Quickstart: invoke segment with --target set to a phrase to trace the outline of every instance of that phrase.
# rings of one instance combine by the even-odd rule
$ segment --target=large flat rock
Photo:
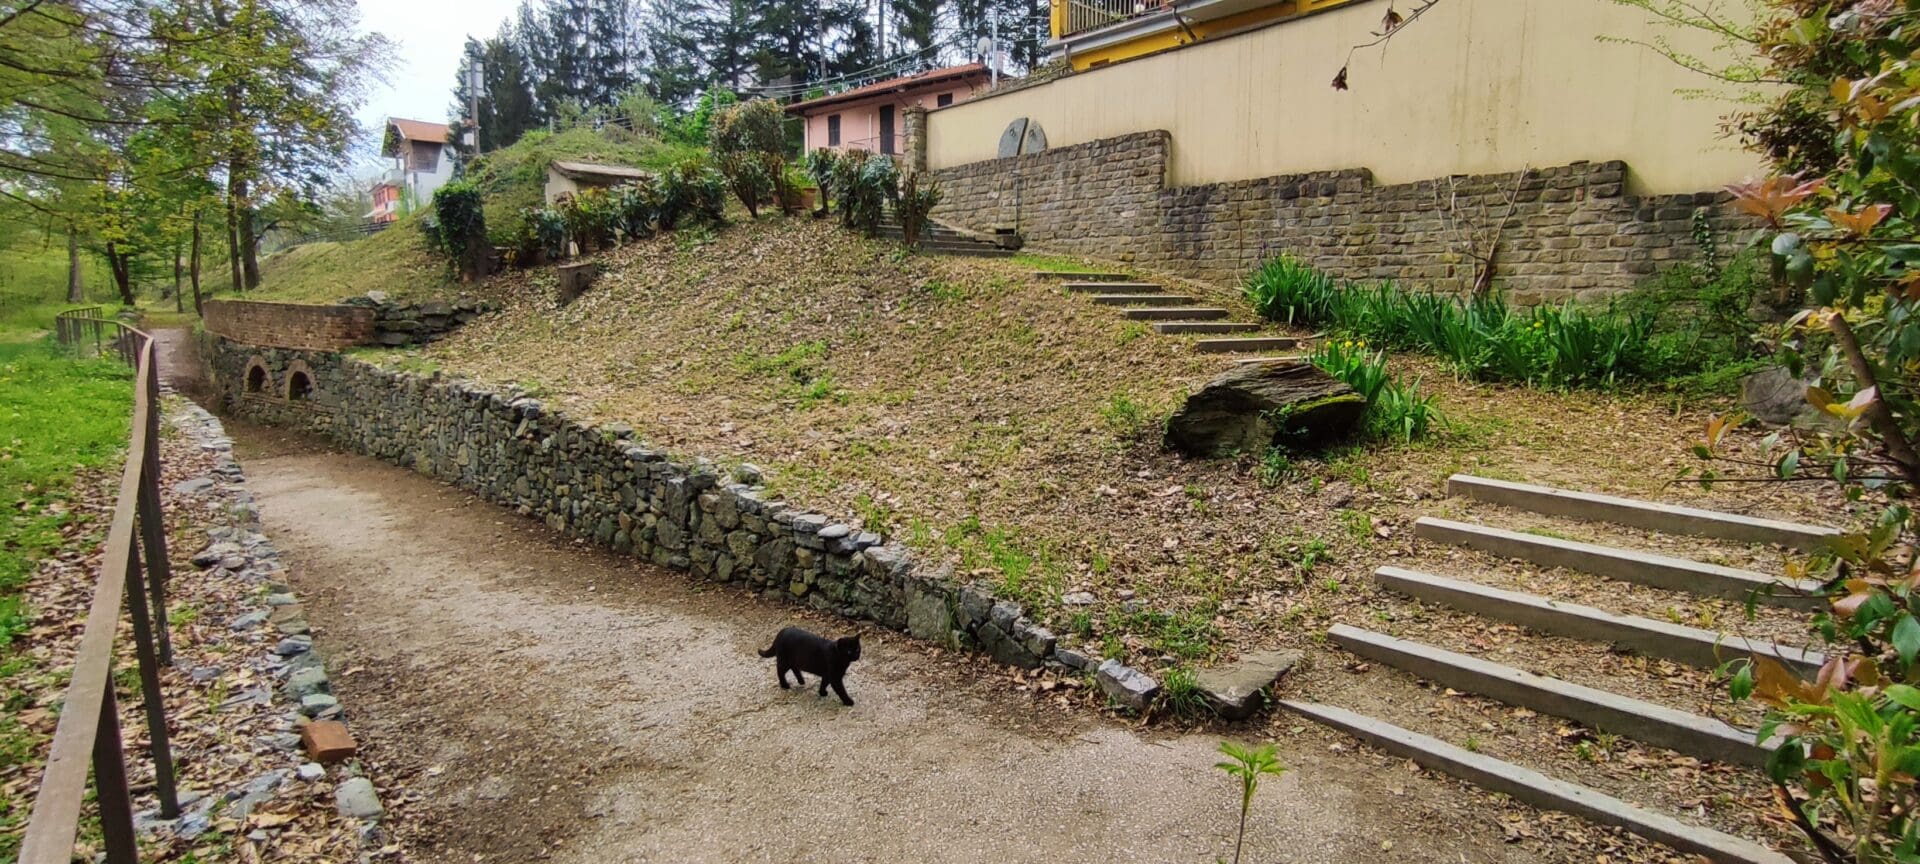
[[[1189,399],[1167,422],[1165,445],[1188,456],[1207,458],[1225,457],[1243,453],[1257,454],[1278,443],[1292,448],[1311,449],[1348,435],[1366,408],[1365,399],[1344,384],[1304,361],[1238,365],[1209,382]]]
[[[1301,652],[1281,650],[1252,653],[1229,665],[1200,671],[1194,675],[1206,701],[1218,716],[1230,720],[1245,719],[1264,707],[1267,691],[1301,660]]]

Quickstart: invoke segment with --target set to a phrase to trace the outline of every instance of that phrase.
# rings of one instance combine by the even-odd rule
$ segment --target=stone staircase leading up
[[[990,240],[937,223],[930,223],[922,233],[917,247],[920,251],[936,254],[981,257],[1008,257],[1014,254],[1014,250],[997,244]],[[878,226],[878,237],[904,242],[904,235],[896,218],[889,213]]]
[[[1589,583],[1606,580],[1713,598],[1753,599],[1773,607],[1808,612],[1822,604],[1819,583],[1781,581],[1751,570],[1619,546],[1564,539],[1538,522],[1564,519],[1603,536],[1674,545],[1660,535],[1679,535],[1748,545],[1754,558],[1808,548],[1837,532],[1830,528],[1455,474],[1447,483],[1452,507],[1496,514],[1505,521],[1535,523],[1527,532],[1430,516],[1416,521],[1414,535],[1431,546],[1407,563],[1430,559],[1430,566],[1467,566],[1472,572],[1454,578],[1407,567],[1380,567],[1373,578],[1387,592],[1415,598],[1433,613],[1519,626],[1537,638],[1606,643],[1614,650],[1709,669],[1729,659],[1758,653],[1810,678],[1825,660],[1809,649],[1579,604],[1489,584],[1500,576],[1486,572],[1485,554],[1529,568],[1579,576],[1578,585],[1622,605],[1629,591]],[[1420,699],[1367,699],[1368,687],[1395,686],[1415,695],[1420,681],[1673,751],[1680,756],[1758,771],[1771,751],[1752,731],[1674,707],[1381,632],[1341,623],[1328,630],[1329,642],[1379,667],[1367,674],[1411,676],[1411,681],[1375,678],[1336,692],[1334,697],[1368,701],[1379,718],[1331,704],[1297,699],[1281,703],[1288,710],[1366,741],[1387,752],[1543,809],[1562,811],[1620,828],[1711,861],[1741,864],[1786,864],[1793,859],[1765,845],[1697,824],[1516,763],[1549,758],[1521,747],[1506,760],[1408,728],[1439,722]],[[1636,796],[1647,787],[1629,781],[1613,791]],[[1688,540],[1689,555],[1714,552]],[[1470,635],[1461,646],[1487,654],[1474,640]],[[1540,664],[1522,653],[1519,663]]]
[[[1239,363],[1297,359],[1296,355],[1273,355],[1268,352],[1292,351],[1303,346],[1300,338],[1280,336],[1231,336],[1227,334],[1257,333],[1265,326],[1262,322],[1225,320],[1233,315],[1229,309],[1202,304],[1195,296],[1168,293],[1161,283],[1137,281],[1124,274],[1092,271],[1034,271],[1037,278],[1059,280],[1062,288],[1070,293],[1087,295],[1093,304],[1118,307],[1124,319],[1146,322],[1155,333],[1165,335],[1198,335],[1227,337],[1197,339],[1192,344],[1196,352],[1261,355],[1235,359]]]

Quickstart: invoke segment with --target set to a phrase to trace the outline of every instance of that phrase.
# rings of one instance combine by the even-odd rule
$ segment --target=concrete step
[[[1182,295],[1148,294],[1104,294],[1091,297],[1094,303],[1102,305],[1134,305],[1157,304],[1164,306],[1176,306],[1191,305],[1197,302],[1197,298]]]
[[[1360,628],[1335,624],[1328,632],[1329,639],[1347,651],[1459,691],[1476,693],[1512,705],[1579,722],[1593,729],[1621,735],[1697,758],[1762,767],[1771,750],[1756,743],[1754,734],[1713,719],[1514,668]]]
[[[1034,277],[1045,279],[1058,279],[1083,282],[1114,281],[1125,281],[1131,278],[1127,274],[1092,271],[1051,271],[1041,270],[1032,272]]]
[[[1817,651],[1633,616],[1621,615],[1590,607],[1389,566],[1376,569],[1375,580],[1384,589],[1492,619],[1518,624],[1542,633],[1614,644],[1644,654],[1711,669],[1726,661],[1753,655],[1769,657],[1808,676],[1819,669],[1825,658]]]
[[[1812,580],[1780,581],[1761,573],[1662,555],[1510,531],[1491,527],[1422,516],[1413,526],[1416,537],[1456,545],[1549,567],[1563,567],[1629,582],[1701,595],[1805,609],[1821,608],[1827,601],[1820,595],[1821,583]]]
[[[1188,307],[1133,307],[1122,310],[1123,317],[1130,320],[1152,321],[1161,320],[1181,320],[1194,321],[1219,319],[1228,317],[1229,311],[1222,308],[1190,306]]]
[[[1586,787],[1568,782],[1331,705],[1284,700],[1279,704],[1288,711],[1351,735],[1392,754],[1541,809],[1570,813],[1596,823],[1618,827],[1690,855],[1699,855],[1718,864],[1791,864],[1794,860],[1763,845],[1641,808]]]
[[[1177,334],[1190,333],[1213,334],[1259,331],[1263,325],[1257,322],[1163,322],[1151,325],[1155,331],[1162,334]]]
[[[1283,355],[1281,356],[1270,356],[1235,358],[1231,361],[1236,365],[1259,364],[1268,363],[1297,363],[1306,362],[1310,359],[1302,355]]]
[[[1837,529],[1637,500],[1456,474],[1448,479],[1448,493],[1544,514],[1594,521],[1602,521],[1666,533],[1708,537],[1752,543],[1771,543],[1808,551],[1818,548],[1823,541],[1839,533]]]
[[[1300,347],[1300,339],[1293,337],[1246,337],[1240,338],[1202,340],[1195,342],[1196,350],[1206,353],[1258,352],[1281,350],[1290,350]]]
[[[1084,293],[1145,294],[1161,292],[1165,286],[1155,283],[1118,281],[1069,281],[1061,283],[1063,288],[1069,292]]]

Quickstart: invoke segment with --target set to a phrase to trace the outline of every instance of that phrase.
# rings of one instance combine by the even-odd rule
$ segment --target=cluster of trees
[[[619,106],[618,117],[643,117],[689,108],[709,88],[787,96],[972,58],[978,39],[997,30],[1012,70],[1037,65],[1047,33],[1047,0],[651,0],[524,0],[516,14],[489,40],[471,39],[457,75],[451,117],[459,119],[469,115],[468,65],[477,57],[484,69],[479,118],[482,150],[509,145],[527,131],[586,108]]]
[[[122,301],[130,304],[141,279],[189,268],[197,299],[202,252],[225,251],[229,279],[236,290],[259,284],[259,236],[278,220],[299,217],[348,163],[349,146],[360,131],[352,117],[389,48],[384,38],[360,32],[354,0],[0,0],[0,222],[65,237],[70,259],[69,299],[78,300],[80,250],[88,247],[107,262]]]

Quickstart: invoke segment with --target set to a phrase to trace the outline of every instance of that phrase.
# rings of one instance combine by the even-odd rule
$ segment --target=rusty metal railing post
[[[92,762],[107,864],[138,864],[137,841],[128,780],[122,749],[123,743],[115,695],[110,682],[104,691],[98,725],[93,744]]]
[[[155,782],[162,818],[175,818],[178,814],[178,802],[165,713],[164,696],[161,690],[153,624],[143,583],[140,548],[136,542],[130,545],[126,578],[126,600],[133,626],[143,700],[149,733],[151,754],[155,764]]]

